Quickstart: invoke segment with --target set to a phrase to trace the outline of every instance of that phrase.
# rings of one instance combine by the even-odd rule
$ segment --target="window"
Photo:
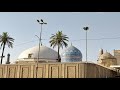
[[[28,54],[28,58],[32,58],[32,54]]]

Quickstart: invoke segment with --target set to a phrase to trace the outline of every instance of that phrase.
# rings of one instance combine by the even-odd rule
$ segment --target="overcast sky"
[[[86,45],[85,40],[85,32],[83,29],[84,26],[88,26],[89,27],[88,36],[88,61],[96,62],[98,58],[99,49],[102,48],[103,48],[105,52],[106,50],[112,54],[114,49],[120,49],[120,13],[118,12],[0,12],[0,34],[2,34],[4,32],[8,32],[10,36],[14,38],[15,40],[13,47],[13,49],[9,48],[6,46],[4,55],[6,56],[4,59],[3,63],[6,62],[7,53],[10,53],[11,55],[11,62],[14,62],[22,51],[23,51],[34,46],[38,45],[38,38],[34,36],[37,35],[39,35],[40,29],[41,29],[40,26],[36,20],[38,19],[42,19],[48,24],[43,26],[42,38],[43,40],[42,41],[43,45],[50,47],[49,41],[50,39],[51,34],[55,34],[58,30],[63,31],[63,33],[67,35],[69,38],[69,45],[70,47],[71,43],[81,51],[83,55],[83,61],[85,61],[86,50],[85,45]],[[0,56],[1,56],[2,50],[1,48],[0,52]],[[56,48],[53,50],[57,50]],[[65,49],[61,50],[61,52]]]

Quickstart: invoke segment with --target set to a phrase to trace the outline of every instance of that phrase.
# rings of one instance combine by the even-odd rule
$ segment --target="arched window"
[[[28,54],[28,58],[32,58],[32,53],[30,54]]]

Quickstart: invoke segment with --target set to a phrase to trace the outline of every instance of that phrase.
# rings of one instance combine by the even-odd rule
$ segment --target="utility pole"
[[[86,63],[87,61],[87,32],[89,28],[90,27],[83,27],[83,28],[86,32]]]
[[[48,24],[46,23],[41,19],[40,22],[38,19],[37,21],[40,25],[41,23],[41,30],[39,35],[40,36],[34,35],[38,37],[39,41],[39,48],[38,55],[37,66],[36,71],[37,69],[36,74],[36,79],[37,77],[38,65],[39,60],[40,56],[39,58],[40,51],[40,47],[42,38],[41,39],[42,33],[42,25],[44,24]]]

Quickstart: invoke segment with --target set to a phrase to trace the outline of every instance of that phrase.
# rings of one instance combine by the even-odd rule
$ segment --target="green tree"
[[[61,32],[63,31],[59,31],[55,34],[52,34],[51,38],[50,36],[50,41],[49,41],[51,45],[50,44],[51,48],[53,45],[53,48],[57,46],[58,48],[58,61],[61,62],[60,55],[59,56],[59,51],[62,46],[63,49],[63,46],[67,47],[69,45],[65,42],[69,40],[68,39],[67,35],[65,35]]]
[[[6,44],[9,48],[13,48],[13,45],[14,39],[9,36],[7,32],[3,32],[1,36],[0,34],[0,44],[1,42],[0,50],[3,46],[1,59],[1,63],[2,65],[2,61],[4,56],[3,57],[4,53],[4,51]]]

